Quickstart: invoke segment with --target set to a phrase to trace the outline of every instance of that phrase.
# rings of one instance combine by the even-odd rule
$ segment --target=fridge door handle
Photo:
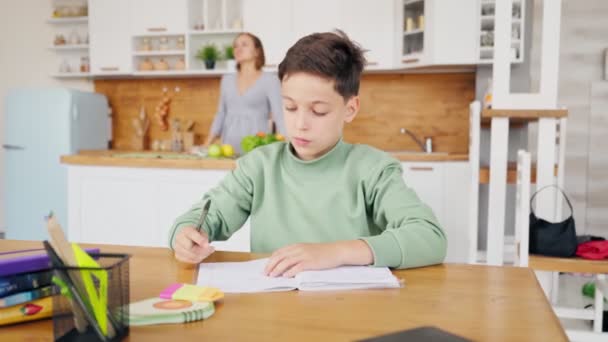
[[[74,121],[78,120],[79,116],[78,109],[75,104],[72,108],[72,117]]]
[[[25,147],[17,145],[5,144],[2,145],[5,150],[24,150],[25,148]]]

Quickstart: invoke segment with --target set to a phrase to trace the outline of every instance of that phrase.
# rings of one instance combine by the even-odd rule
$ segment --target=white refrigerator
[[[3,147],[4,151],[3,190],[6,239],[39,240],[48,239],[44,217],[52,210],[67,234],[67,167],[60,163],[60,156],[76,153],[80,150],[93,149],[107,149],[111,136],[111,123],[107,98],[101,94],[58,88],[46,89],[14,89],[9,91],[6,97],[5,119]]]

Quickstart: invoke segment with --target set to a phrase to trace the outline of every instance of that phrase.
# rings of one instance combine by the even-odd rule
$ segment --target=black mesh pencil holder
[[[55,341],[120,341],[129,334],[128,320],[129,290],[129,255],[119,254],[98,253],[91,255],[100,267],[53,267],[53,282],[59,295],[53,297],[53,333]],[[104,281],[107,286],[104,296],[103,288]],[[100,318],[103,311],[106,318]],[[89,279],[87,288],[85,277]],[[99,305],[105,301],[106,305]],[[106,301],[99,300],[105,297]]]

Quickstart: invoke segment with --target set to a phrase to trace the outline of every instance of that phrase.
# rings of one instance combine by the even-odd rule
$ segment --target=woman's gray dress
[[[269,132],[269,125],[270,113],[276,125],[277,132],[285,135],[285,129],[283,115],[280,82],[276,74],[272,73],[263,73],[243,94],[239,94],[237,83],[237,74],[226,74],[221,78],[220,95],[220,100],[217,113],[211,127],[211,133],[221,137],[222,143],[231,144],[240,155],[242,153],[240,144],[243,137],[247,135],[253,135],[259,132]]]

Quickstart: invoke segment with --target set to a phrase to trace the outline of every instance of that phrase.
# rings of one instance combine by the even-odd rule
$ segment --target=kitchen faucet
[[[400,133],[402,134],[406,134],[412,138],[421,149],[423,151],[427,153],[432,153],[432,139],[428,136],[425,140],[425,144],[422,143],[413,133],[408,130],[404,128],[400,128]]]

